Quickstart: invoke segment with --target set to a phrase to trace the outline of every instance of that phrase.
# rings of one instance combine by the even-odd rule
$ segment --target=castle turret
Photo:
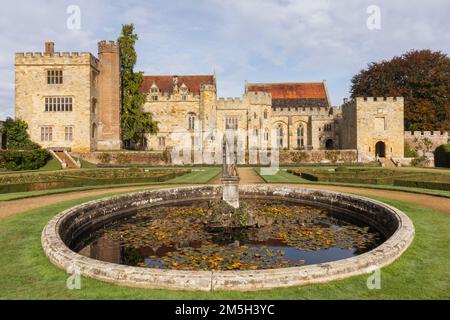
[[[107,42],[102,40],[98,45],[99,69],[99,73],[98,86],[99,90],[98,129],[97,148],[106,150],[117,149],[121,148],[120,118],[121,110],[121,88],[120,65],[120,52],[119,45],[113,41]]]

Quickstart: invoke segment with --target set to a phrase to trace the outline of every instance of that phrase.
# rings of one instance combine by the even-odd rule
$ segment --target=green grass
[[[148,183],[150,182],[140,183],[118,184],[104,185],[80,187],[57,189],[44,190],[12,193],[0,194],[0,201],[8,201],[48,195],[90,190],[100,189],[117,188],[137,186],[167,185],[178,184],[203,184],[207,183],[221,172],[221,168],[209,167],[204,168],[192,169],[192,172],[174,178],[163,182],[156,182]]]
[[[46,165],[45,165],[38,170],[39,171],[54,171],[62,169],[61,165],[57,159],[53,158],[47,162]]]
[[[167,182],[174,183],[192,183],[203,184],[208,182],[219,174],[221,173],[221,168],[215,167],[209,167],[205,168],[193,168],[189,174],[183,175],[170,180]]]
[[[377,198],[404,211],[413,221],[416,228],[416,238],[411,246],[400,259],[381,271],[381,290],[368,290],[366,286],[367,276],[358,276],[343,280],[322,284],[246,293],[238,292],[215,292],[211,293],[184,291],[138,289],[117,286],[82,277],[81,290],[66,290],[66,274],[52,265],[44,255],[40,243],[41,232],[47,221],[60,211],[85,201],[96,199],[94,197],[65,202],[37,209],[0,221],[0,295],[0,299],[450,299],[449,275],[450,252],[447,247],[450,240],[450,216],[446,214],[403,202]]]
[[[97,168],[97,165],[93,163],[89,162],[85,160],[79,159],[81,164],[81,168],[88,168],[92,169],[93,168]]]
[[[358,184],[352,183],[324,182],[318,182],[305,179],[287,172],[285,169],[280,170],[276,175],[260,175],[260,169],[255,169],[258,174],[262,177],[265,182],[270,183],[296,183],[301,184],[322,185],[326,185],[343,186],[363,188],[376,189],[386,190],[401,191],[407,192],[424,194],[442,197],[450,198],[450,191],[438,190],[419,188],[405,187],[389,185]]]

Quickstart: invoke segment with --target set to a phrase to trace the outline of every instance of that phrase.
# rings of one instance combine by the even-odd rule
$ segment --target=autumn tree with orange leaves
[[[364,96],[403,96],[405,100],[405,130],[450,130],[450,59],[445,53],[428,50],[415,50],[389,60],[376,63],[370,63],[367,69],[363,70],[352,78],[351,97]]]

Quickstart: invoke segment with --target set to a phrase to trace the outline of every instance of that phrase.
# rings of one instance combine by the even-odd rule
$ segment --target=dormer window
[[[151,97],[152,101],[158,101],[159,89],[156,85],[155,82],[151,87],[150,91],[151,93]]]
[[[183,101],[187,101],[188,95],[188,91],[189,93],[188,87],[183,83],[180,88],[181,100]]]

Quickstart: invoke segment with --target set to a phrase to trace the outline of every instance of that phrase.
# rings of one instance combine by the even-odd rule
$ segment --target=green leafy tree
[[[126,24],[122,26],[122,32],[118,40],[121,56],[121,69],[122,91],[122,105],[121,126],[123,139],[141,147],[145,146],[144,145],[145,134],[154,134],[158,132],[158,127],[157,122],[153,120],[150,113],[143,112],[142,107],[146,99],[146,95],[140,92],[141,85],[143,81],[143,72],[134,72],[134,67],[137,61],[137,54],[134,46],[139,37],[134,32],[134,24]]]
[[[351,97],[364,96],[403,96],[405,100],[405,130],[450,130],[450,59],[445,53],[426,50],[415,50],[382,62],[369,64],[367,69],[363,70],[352,78]]]
[[[29,135],[27,131],[29,125],[24,121],[20,119],[15,120],[9,117],[5,121],[2,130],[1,128],[1,133],[5,133],[7,137],[7,149],[12,150],[30,150],[39,149],[40,147],[39,145],[31,141]]]
[[[26,122],[20,119],[7,118],[4,123],[3,127],[0,131],[1,134],[5,133],[7,137],[7,151],[0,153],[0,167],[4,167],[8,170],[12,170],[16,171],[21,170],[35,170],[45,165],[51,158],[50,153],[39,145],[30,140],[28,132],[27,133],[28,126]]]

